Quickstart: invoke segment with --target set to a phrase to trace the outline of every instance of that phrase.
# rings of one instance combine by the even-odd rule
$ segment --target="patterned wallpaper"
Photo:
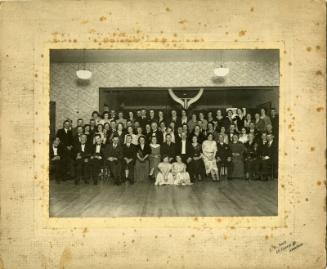
[[[218,82],[213,79],[213,69],[219,65],[215,62],[154,62],[120,63],[91,63],[87,64],[87,69],[92,70],[93,76],[89,84],[85,85],[79,84],[76,77],[75,71],[81,68],[82,64],[72,63],[52,63],[50,67],[50,81],[51,91],[50,95],[51,101],[56,101],[56,124],[57,128],[61,126],[64,119],[69,118],[76,122],[77,118],[81,117],[86,120],[90,118],[91,111],[99,109],[99,87],[169,87],[202,86],[238,86],[279,86],[279,79],[278,62],[271,59],[265,59],[267,60],[240,62],[226,62],[226,66],[230,67],[230,73],[224,82]]]

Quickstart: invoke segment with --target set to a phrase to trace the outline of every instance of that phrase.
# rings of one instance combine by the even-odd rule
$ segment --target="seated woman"
[[[219,181],[219,177],[217,164],[216,159],[217,145],[216,141],[213,140],[213,136],[210,132],[207,137],[207,140],[204,141],[202,145],[203,156],[203,160],[206,172],[207,175],[211,174],[211,177],[213,181]]]
[[[172,164],[169,163],[169,158],[168,156],[164,156],[163,159],[163,161],[159,163],[158,168],[158,173],[156,177],[156,180],[155,185],[172,185],[174,184],[174,180],[172,172]]]
[[[174,184],[177,185],[192,185],[191,181],[190,180],[190,176],[188,172],[186,170],[186,164],[182,162],[182,159],[180,155],[176,155],[176,163],[175,161],[172,165],[172,171],[174,179]]]

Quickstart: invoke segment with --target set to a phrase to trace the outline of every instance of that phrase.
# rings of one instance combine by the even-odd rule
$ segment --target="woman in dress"
[[[100,124],[105,125],[106,123],[110,123],[109,115],[110,117],[109,111],[108,113],[107,111],[103,113],[103,119],[100,119]]]
[[[174,184],[174,180],[172,172],[172,164],[169,163],[169,158],[168,156],[164,156],[162,162],[159,163],[158,168],[158,173],[156,177],[156,180],[155,185],[170,185]]]
[[[194,181],[196,179],[200,181],[202,180],[203,173],[204,167],[203,168],[202,153],[202,148],[200,144],[199,144],[197,140],[198,140],[197,136],[192,136],[192,145],[190,153],[190,157],[192,158],[191,162],[189,164],[189,169],[191,176],[192,181]]]
[[[243,144],[247,143],[249,139],[248,136],[247,132],[245,127],[244,126],[241,130],[241,134],[239,136],[239,142],[243,143]]]
[[[163,111],[159,110],[161,111],[158,111],[158,120],[159,126],[162,122],[165,123],[164,115]]]
[[[107,137],[106,136],[103,129],[104,129],[102,124],[98,124],[96,128],[96,131],[93,138],[93,144],[95,144],[95,137],[98,135],[100,135],[102,145],[103,144],[107,143],[106,142]]]
[[[144,181],[148,178],[149,172],[149,156],[151,152],[150,147],[145,142],[145,137],[140,135],[139,139],[138,143],[139,143],[136,150],[137,152],[136,156],[135,169],[134,177],[136,181]]]
[[[157,143],[157,138],[156,136],[152,136],[150,146],[151,152],[149,158],[150,168],[149,177],[152,179],[156,178],[156,177],[158,173],[158,165],[160,162],[160,144]]]
[[[232,172],[230,177],[233,178],[243,179],[244,177],[244,154],[246,150],[245,146],[241,143],[238,140],[238,135],[234,134],[236,135],[233,135],[233,140],[231,144],[230,143],[230,147],[232,154]]]
[[[200,120],[202,124],[202,128],[206,130],[207,128],[208,121],[205,119],[204,114],[205,113],[201,112],[199,114],[199,122]]]
[[[134,114],[132,111],[129,111],[128,114],[128,120],[132,122],[133,125],[135,121]]]
[[[174,185],[192,185],[191,181],[190,180],[190,176],[188,172],[186,170],[186,164],[182,162],[182,159],[180,155],[176,155],[176,163],[175,161],[172,165],[172,172],[174,179]]]
[[[202,144],[203,140],[204,142],[204,137],[203,133],[202,133],[199,125],[196,125],[194,128],[193,133],[192,131],[191,137],[195,135],[196,137],[197,135],[198,143]]]
[[[204,141],[202,145],[203,159],[204,164],[206,173],[208,175],[210,174],[213,181],[218,181],[219,179],[217,163],[215,158],[217,150],[217,145],[216,141],[213,140],[213,136],[210,132],[207,137],[207,140]]]
[[[237,111],[236,116],[234,118],[236,124],[236,128],[239,133],[241,130],[244,126],[244,114],[242,110],[243,109],[238,108]]]
[[[138,143],[140,136],[143,136],[143,131],[142,126],[141,128],[140,126],[136,128],[137,143],[136,145],[138,145]]]
[[[120,122],[117,125],[117,129],[115,133],[114,132],[114,136],[118,136],[120,145],[123,145],[124,143],[125,137],[124,124]]]
[[[218,129],[219,130],[223,125],[224,127],[224,122],[225,120],[223,115],[221,109],[218,109],[216,112],[216,118],[215,116],[216,125],[216,129]]]
[[[252,120],[252,115],[248,113],[247,115],[246,113],[246,116],[244,120],[244,127],[248,130],[250,129],[250,125],[253,121]]]
[[[226,135],[226,130],[224,126],[223,125],[220,129],[220,131],[219,135],[222,135],[224,139],[224,143],[228,144],[229,142],[229,138],[227,133]]]
[[[135,134],[134,133],[133,127],[132,126],[128,126],[130,127],[127,127],[127,134],[125,136],[124,140],[124,144],[126,144],[127,137],[128,135],[131,136],[132,140],[131,142],[133,145],[137,145],[138,143],[138,136]]]

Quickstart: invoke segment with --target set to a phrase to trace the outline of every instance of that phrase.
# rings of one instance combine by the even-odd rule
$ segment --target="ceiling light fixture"
[[[91,79],[92,76],[92,72],[86,69],[85,54],[85,48],[83,51],[83,60],[84,66],[83,64],[83,69],[80,69],[76,71],[76,74],[79,79],[83,80],[87,80]]]

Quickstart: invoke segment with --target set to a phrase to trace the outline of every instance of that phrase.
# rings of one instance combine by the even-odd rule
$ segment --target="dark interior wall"
[[[270,87],[268,88],[230,88],[226,89],[212,88],[207,88],[199,101],[191,106],[189,110],[211,110],[219,108],[240,107],[250,108],[254,109],[263,104],[270,102],[272,107],[278,108],[278,87]],[[162,110],[181,109],[181,106],[171,99],[168,93],[167,89],[157,88],[125,88],[115,89],[101,88],[99,94],[100,98],[99,103],[101,113],[104,104],[108,105],[110,109],[121,110],[125,111],[134,110],[142,108],[149,109],[160,109]],[[190,97],[195,96],[199,88],[189,88],[187,89],[176,89],[175,92],[179,97]]]

